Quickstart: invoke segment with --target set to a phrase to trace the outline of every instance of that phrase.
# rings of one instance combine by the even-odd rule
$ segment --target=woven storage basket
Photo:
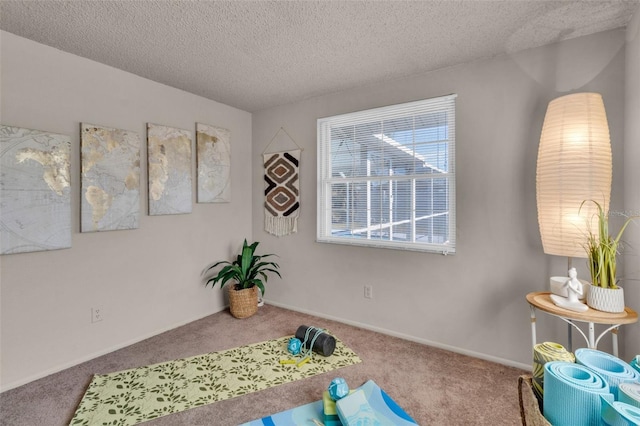
[[[521,375],[518,380],[518,389],[520,412],[523,426],[553,426],[544,417],[541,412],[538,400],[533,391],[532,379],[532,375]]]
[[[229,286],[229,293],[230,311],[233,317],[241,319],[249,317],[255,314],[258,309],[258,288],[254,286],[250,288],[240,290],[236,290],[234,286]]]

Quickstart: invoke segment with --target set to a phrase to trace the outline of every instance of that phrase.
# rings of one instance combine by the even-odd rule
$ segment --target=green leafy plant
[[[621,238],[627,226],[635,217],[629,217],[624,223],[617,235],[614,237],[609,234],[609,218],[599,203],[593,200],[586,200],[581,203],[580,210],[586,202],[592,202],[597,206],[598,212],[597,216],[598,220],[597,234],[590,230],[587,237],[585,248],[588,258],[587,262],[589,267],[591,277],[592,285],[612,289],[617,289],[616,266],[616,257],[619,253],[618,249]]]
[[[261,291],[264,296],[265,290],[264,284],[268,279],[267,273],[274,273],[281,278],[279,271],[278,273],[279,265],[271,261],[264,261],[265,258],[275,256],[274,254],[257,255],[255,252],[259,242],[255,242],[248,246],[245,238],[241,252],[233,262],[225,261],[220,261],[207,268],[205,273],[221,265],[226,265],[215,275],[207,279],[205,286],[211,284],[213,288],[219,281],[221,289],[228,281],[235,282],[235,289],[240,290],[257,286]]]

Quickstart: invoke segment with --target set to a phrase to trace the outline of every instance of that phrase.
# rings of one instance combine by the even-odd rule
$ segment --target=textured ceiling
[[[332,92],[386,81],[475,60],[518,51],[584,35],[625,26],[638,8],[640,0],[592,1],[585,0],[543,1],[496,0],[394,1],[124,1],[21,1],[1,0],[0,5],[0,28],[11,33],[251,112]]]

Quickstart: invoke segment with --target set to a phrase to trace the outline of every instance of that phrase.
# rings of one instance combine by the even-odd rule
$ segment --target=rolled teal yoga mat
[[[610,402],[604,398],[602,398],[602,419],[607,426],[635,426],[640,425],[640,408],[618,401]]]
[[[555,426],[597,425],[601,423],[601,396],[613,403],[614,397],[610,392],[609,385],[601,376],[582,365],[558,361],[553,361],[545,364],[544,381],[545,385],[543,411],[544,417]]]
[[[634,369],[640,373],[640,355],[638,355],[632,360],[631,360],[630,364]]]
[[[640,408],[640,383],[620,383],[618,390],[618,401]]]
[[[640,382],[640,373],[624,361],[614,356],[604,352],[593,349],[582,348],[575,351],[576,363],[581,364],[587,367],[597,373],[605,379],[609,385],[611,393],[618,397],[618,385],[623,382]]]

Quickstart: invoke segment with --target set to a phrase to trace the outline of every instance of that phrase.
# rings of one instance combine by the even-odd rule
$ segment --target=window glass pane
[[[413,226],[412,222],[413,212],[412,206],[414,201],[412,191],[413,179],[407,180],[397,180],[393,182],[393,219],[392,223],[393,227],[393,231],[392,236],[395,241],[413,241]]]
[[[420,141],[434,141],[447,139],[448,115],[447,111],[440,111],[438,112],[431,112],[427,114],[419,115],[415,117],[416,138]]]
[[[332,204],[331,208],[332,220],[332,232],[348,229],[349,225],[349,191],[350,189],[348,184],[344,183],[336,183],[331,185],[331,196]]]
[[[380,180],[371,182],[371,199],[372,201],[371,224],[373,228],[370,233],[372,239],[385,240],[389,240],[389,224],[388,226],[390,211],[390,186],[389,181],[378,181]]]
[[[416,174],[435,173],[444,173],[448,172],[449,160],[449,142],[431,142],[429,143],[425,143],[417,144],[415,148],[417,157],[422,161],[416,168]]]
[[[414,150],[403,146],[396,147],[387,145],[385,151],[386,164],[388,165],[388,175],[409,175],[414,173],[416,158]]]
[[[353,143],[348,140],[340,140],[334,139],[332,142],[332,156],[331,160],[332,170],[332,174],[334,177],[339,176],[343,177],[348,176],[350,177],[354,175],[354,170],[357,166],[353,152]]]
[[[417,199],[416,206],[416,227],[417,239],[425,242],[442,244],[449,241],[449,210],[448,187],[448,179],[420,179],[416,180],[416,193],[422,195]]]
[[[367,217],[367,209],[366,182],[346,182],[344,183],[335,183],[331,184],[332,202],[331,233],[336,236],[362,236],[366,239]]]
[[[387,174],[384,158],[383,148],[380,143],[379,139],[373,135],[381,133],[381,122],[374,122],[372,123],[366,123],[356,126],[356,133],[355,142],[359,145],[360,161],[360,167],[357,176],[382,176]]]

